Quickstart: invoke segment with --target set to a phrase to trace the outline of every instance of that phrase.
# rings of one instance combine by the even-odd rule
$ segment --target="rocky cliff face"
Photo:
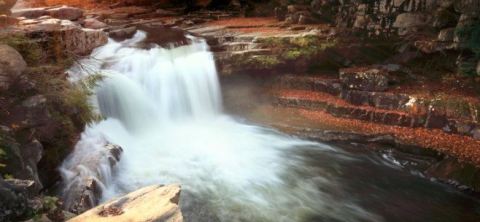
[[[389,39],[394,42],[399,39],[404,43],[409,43],[417,49],[428,54],[452,50],[457,50],[457,66],[460,72],[466,75],[480,75],[476,70],[480,63],[479,42],[480,38],[478,31],[480,27],[480,0],[462,0],[458,1],[446,0],[437,1],[431,0],[382,0],[364,1],[348,0],[344,1],[326,0],[313,0],[308,4],[302,3],[287,5],[280,4],[275,10],[276,17],[288,23],[305,24],[326,21],[334,25],[338,28],[354,35],[362,35],[368,38],[377,39]]]
[[[78,20],[83,14],[82,10],[66,7],[45,9],[23,10],[23,16],[30,15],[30,20],[23,17],[8,17],[17,21],[0,30],[0,171],[1,184],[0,189],[2,214],[0,220],[18,220],[30,217],[34,214],[43,212],[44,207],[42,191],[50,189],[59,181],[60,176],[57,168],[66,156],[71,151],[86,123],[95,118],[88,102],[89,90],[83,83],[73,84],[68,81],[65,71],[78,56],[89,54],[93,48],[100,46],[107,41],[106,34],[101,31],[83,28],[72,20]],[[18,205],[8,203],[13,199],[17,199]],[[46,10],[50,16],[43,16]]]

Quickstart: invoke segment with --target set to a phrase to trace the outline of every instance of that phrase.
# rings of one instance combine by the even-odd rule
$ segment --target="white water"
[[[104,186],[103,201],[151,184],[181,183],[182,187],[181,204],[186,221],[312,221],[315,215],[330,221],[379,221],[378,217],[367,212],[353,202],[328,194],[325,190],[341,190],[341,185],[326,173],[322,176],[302,176],[305,171],[313,170],[302,165],[302,159],[298,156],[289,156],[289,151],[301,147],[308,147],[323,152],[338,152],[329,146],[292,138],[269,129],[240,123],[222,113],[221,94],[213,57],[204,41],[192,38],[192,44],[172,49],[153,48],[148,50],[135,48],[135,44],[143,40],[145,33],[138,32],[133,39],[118,43],[111,40],[93,53],[94,58],[81,62],[92,71],[107,74],[107,78],[98,88],[94,102],[106,120],[88,127],[72,156],[62,166],[65,183],[70,184],[77,172],[91,172]],[[122,146],[124,151],[115,174],[89,165],[83,160],[94,159],[101,151],[106,141]],[[72,80],[78,80],[86,75],[84,70],[74,67],[71,73]]]

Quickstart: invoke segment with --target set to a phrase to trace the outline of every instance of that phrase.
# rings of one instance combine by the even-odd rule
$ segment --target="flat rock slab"
[[[82,222],[86,221],[93,222],[122,222],[126,221],[145,222],[183,222],[183,217],[178,205],[180,193],[181,190],[179,185],[173,184],[175,185],[165,185],[167,186],[157,185],[149,186],[130,193],[125,196],[117,198],[107,203],[98,206],[68,221],[71,222]]]

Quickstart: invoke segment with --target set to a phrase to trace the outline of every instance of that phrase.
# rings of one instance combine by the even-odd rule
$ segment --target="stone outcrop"
[[[123,151],[121,147],[119,146],[107,143],[98,150],[94,149],[94,144],[83,144],[80,142],[76,147],[74,152],[64,163],[60,169],[65,183],[65,187],[63,191],[64,207],[69,211],[77,214],[82,213],[96,206],[99,202],[103,191],[102,188],[111,178],[106,177],[109,175],[113,175],[115,167],[119,160]]]
[[[281,92],[275,93],[275,104],[280,106],[293,107],[323,111],[337,117],[355,119],[382,124],[416,128],[440,129],[447,133],[463,135],[478,139],[480,126],[478,122],[478,115],[480,104],[470,103],[463,101],[449,101],[445,98],[439,99],[431,99],[403,93],[382,92],[387,89],[387,85],[379,91],[351,86],[358,82],[351,83],[350,81],[334,79],[322,79],[322,77],[314,77],[286,75],[277,78],[274,87]],[[349,69],[343,71],[355,75],[358,70],[363,74],[365,70],[371,70],[367,67],[363,69]],[[459,111],[457,107],[466,107],[470,109]],[[387,78],[388,74],[386,70],[383,77]],[[352,77],[353,82],[359,80]],[[365,79],[359,82],[364,83]]]
[[[26,214],[30,209],[28,202],[27,188],[33,183],[33,181],[10,181],[12,182],[5,181],[0,175],[0,221],[11,221]]]
[[[118,198],[96,207],[68,221],[71,222],[80,222],[87,221],[91,222],[126,221],[149,222],[149,221],[162,222],[179,222],[183,221],[182,214],[178,205],[180,194],[180,185],[165,185],[167,186],[156,185],[147,187],[143,188]]]
[[[63,20],[52,18],[48,16],[44,16],[37,19],[19,19],[19,25],[10,28],[18,35],[20,34],[36,41],[44,50],[46,55],[56,58],[64,59],[72,55],[88,55],[93,49],[106,43],[108,39],[107,34],[100,30],[84,28],[77,24],[68,20]],[[3,35],[8,35],[8,33],[3,33]]]
[[[11,12],[11,8],[16,4],[17,0],[3,0],[1,1],[0,2],[0,15],[4,14],[9,15]]]
[[[16,50],[9,46],[0,44],[0,92],[7,90],[15,79],[19,79],[19,75],[25,70],[27,65],[23,58]]]
[[[43,16],[49,16],[53,18],[58,18],[56,19],[75,21],[83,17],[84,12],[83,11],[83,10],[78,8],[66,6],[61,6],[63,7],[43,8],[28,8],[16,10],[12,13],[13,16],[18,17],[24,17],[28,19],[35,19],[39,18]]]

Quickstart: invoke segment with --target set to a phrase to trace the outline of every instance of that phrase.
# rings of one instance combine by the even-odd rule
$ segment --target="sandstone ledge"
[[[122,197],[117,198],[107,203],[98,206],[68,221],[71,222],[80,222],[84,221],[95,222],[114,222],[131,221],[142,222],[146,221],[167,222],[183,222],[183,217],[178,205],[181,188],[178,184],[164,186],[160,185],[154,185],[139,189]]]

